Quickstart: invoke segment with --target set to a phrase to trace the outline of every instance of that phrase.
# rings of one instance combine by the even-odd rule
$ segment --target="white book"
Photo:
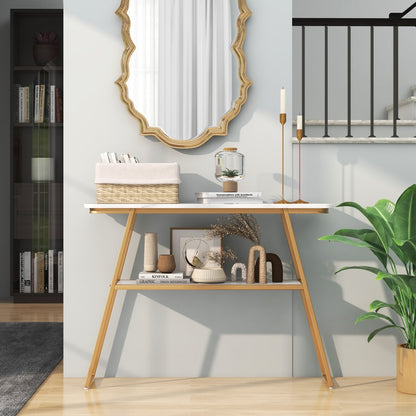
[[[260,192],[196,192],[195,194],[196,198],[225,198],[230,199],[251,198],[255,198],[262,199],[262,193]]]
[[[257,198],[240,198],[236,199],[230,198],[198,198],[196,203],[207,204],[262,204],[264,200]]]
[[[24,123],[24,109],[25,105],[24,100],[25,102],[24,91],[24,87],[19,87],[19,104],[18,102],[19,108],[19,123]]]
[[[54,287],[54,251],[55,250],[52,249],[48,250],[48,293],[54,293],[55,288]]]
[[[168,279],[176,279],[176,280],[185,278],[183,272],[173,273],[160,273],[144,272],[140,272],[138,276],[138,278],[151,279],[159,279],[163,280]]]
[[[115,152],[108,152],[108,155],[110,163],[118,163],[117,156]]]
[[[138,278],[136,282],[138,283],[136,284],[189,284],[191,283],[190,278],[176,279],[155,279],[149,278],[151,279],[143,278]]]
[[[50,85],[50,91],[49,96],[50,104],[49,102],[50,108],[50,123],[55,123],[56,121],[56,99],[55,95],[56,93],[56,89],[55,85]]]
[[[107,152],[102,152],[104,153],[100,153],[100,156],[102,163],[108,163],[106,164],[110,163],[109,156]]]
[[[38,253],[36,252],[34,253],[33,270],[33,293],[37,293],[38,281],[38,266],[37,268],[38,262]]]
[[[39,123],[39,119],[40,99],[40,85],[38,84],[39,85],[35,85],[34,110],[34,123]]]
[[[63,293],[63,251],[58,251],[58,293]]]
[[[23,293],[31,293],[31,273],[32,259],[32,255],[31,251],[25,251],[23,254],[23,276],[24,282]]]

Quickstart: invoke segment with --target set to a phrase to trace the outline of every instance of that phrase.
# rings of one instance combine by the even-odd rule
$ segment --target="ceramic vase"
[[[175,270],[176,266],[174,255],[170,254],[166,255],[160,255],[159,258],[157,265],[157,269],[162,273],[171,273]]]
[[[157,233],[146,233],[144,243],[144,272],[154,272],[157,270],[158,256],[157,237]]]

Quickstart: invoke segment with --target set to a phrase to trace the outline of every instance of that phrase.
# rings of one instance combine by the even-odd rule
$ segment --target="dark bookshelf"
[[[10,48],[11,60],[10,75],[11,199],[11,294],[15,303],[53,303],[62,302],[63,294],[58,292],[58,273],[62,278],[63,270],[62,262],[63,256],[63,61],[63,9],[11,9],[10,14]],[[42,47],[34,46],[35,33],[42,33]],[[49,38],[52,31],[57,35],[57,42],[44,41],[46,32]],[[50,279],[54,286],[51,294]],[[53,270],[53,280],[48,271]]]

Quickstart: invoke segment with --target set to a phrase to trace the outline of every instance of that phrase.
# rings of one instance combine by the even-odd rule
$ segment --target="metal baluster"
[[[302,26],[302,116],[303,114],[302,121],[303,137],[308,137],[306,136],[305,123],[306,118],[305,111],[305,91],[306,87],[305,78],[305,26]]]
[[[398,109],[398,95],[399,73],[398,69],[399,65],[399,54],[398,39],[399,35],[398,30],[398,25],[394,25],[393,28],[393,137],[398,137],[397,132]]]
[[[347,136],[345,137],[352,137],[351,132],[351,26],[348,26],[347,31],[347,66],[348,64],[347,75],[348,79],[347,84],[347,110],[348,114],[347,129]]]
[[[325,132],[324,137],[329,137],[328,130],[328,26],[325,26]]]
[[[374,130],[374,26],[371,26],[370,29],[370,136],[368,137],[375,137]]]

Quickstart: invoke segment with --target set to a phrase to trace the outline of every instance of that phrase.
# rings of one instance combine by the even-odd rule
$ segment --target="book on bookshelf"
[[[48,253],[48,293],[54,293],[55,291],[55,281],[54,283],[55,277],[55,272],[54,268],[55,258],[55,250],[49,248]]]
[[[29,123],[30,121],[30,90],[29,86],[25,86],[24,89],[24,101],[23,122],[25,123]]]
[[[179,280],[184,278],[184,276],[183,272],[173,273],[162,273],[144,272],[140,272],[138,276],[138,278],[149,279],[162,279],[160,280],[168,279],[174,279]]]
[[[195,195],[196,198],[226,198],[233,199],[244,198],[255,198],[262,199],[262,193],[260,192],[196,192]]]
[[[36,84],[34,88],[34,123],[39,123],[39,115],[40,107],[39,109],[40,103],[40,85],[38,84]]]
[[[44,122],[45,106],[45,84],[41,84],[40,86],[39,93],[39,123],[43,123]]]
[[[58,283],[57,290],[58,288],[58,293],[63,293],[63,251],[58,251]]]
[[[23,123],[24,121],[24,87],[22,86],[19,87],[18,104],[18,115],[19,113],[18,121],[19,123]]]
[[[55,106],[56,98],[56,86],[54,85],[50,85],[49,88],[49,119],[50,123],[55,123],[56,121],[56,104]]]
[[[32,278],[31,273],[32,267],[32,255],[31,251],[25,251],[22,253],[21,274],[23,282],[21,289],[21,293],[31,293],[32,291]]]

